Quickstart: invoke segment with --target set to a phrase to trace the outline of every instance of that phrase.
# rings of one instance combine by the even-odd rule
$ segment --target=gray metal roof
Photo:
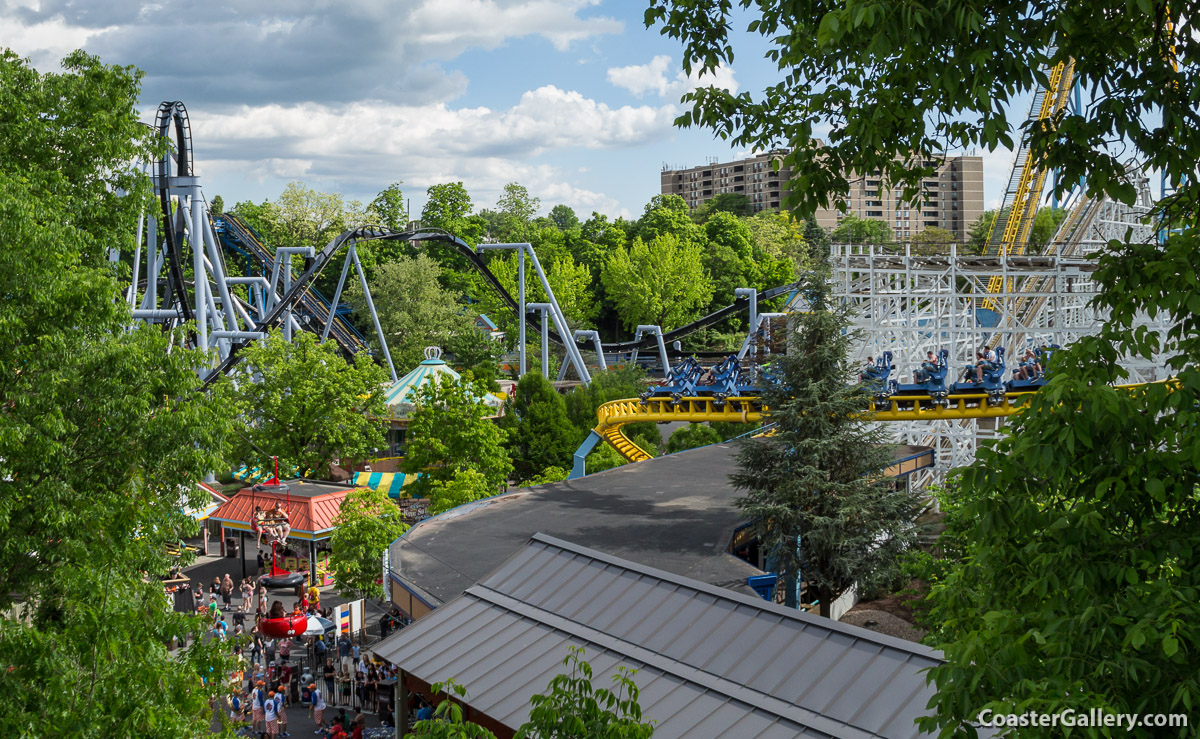
[[[594,684],[608,686],[619,665],[636,668],[643,716],[657,721],[655,739],[719,737],[919,737],[914,723],[933,693],[921,671],[942,662],[938,653],[926,647],[786,608],[749,596],[641,565],[538,533],[513,555],[461,595],[378,645],[373,651],[430,684],[454,677],[469,690],[468,704],[509,727],[519,727],[528,717],[528,697],[544,690],[561,669],[568,645],[583,646],[595,672]]]

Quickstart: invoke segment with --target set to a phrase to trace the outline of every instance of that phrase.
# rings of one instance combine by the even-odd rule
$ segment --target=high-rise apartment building
[[[920,197],[917,203],[904,203],[900,189],[883,187],[879,173],[848,177],[851,189],[844,193],[847,213],[886,222],[900,241],[934,225],[951,232],[961,241],[965,241],[970,227],[983,211],[982,158],[977,156],[948,156],[937,154],[927,158],[924,163],[935,168],[934,174],[922,180]],[[686,169],[663,169],[661,175],[661,193],[679,195],[693,208],[722,193],[744,194],[750,199],[755,211],[782,208],[792,170],[781,166],[777,172],[774,163],[789,153],[785,150],[772,150],[748,158],[726,163],[713,163]],[[833,209],[821,209],[815,215],[818,224],[829,229],[835,228],[845,215]]]

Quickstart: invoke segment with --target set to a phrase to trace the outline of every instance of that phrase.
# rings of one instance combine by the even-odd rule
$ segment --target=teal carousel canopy
[[[414,409],[418,389],[434,381],[441,382],[459,382],[462,376],[450,367],[441,358],[441,350],[435,347],[428,347],[425,351],[426,358],[417,367],[390,386],[385,392],[385,402],[389,409],[390,419],[398,421],[407,421]],[[490,407],[497,408],[502,405],[503,400],[489,393],[482,401]]]

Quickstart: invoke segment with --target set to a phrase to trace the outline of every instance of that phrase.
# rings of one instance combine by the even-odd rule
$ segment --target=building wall
[[[862,218],[872,218],[886,222],[900,241],[932,225],[953,232],[959,241],[965,241],[971,224],[983,213],[982,158],[977,156],[955,156],[933,155],[925,162],[936,169],[934,175],[922,180],[921,197],[916,206],[902,202],[900,190],[883,187],[879,175],[849,176],[850,190],[844,193],[847,212]],[[786,150],[773,150],[745,159],[684,169],[663,169],[660,178],[660,193],[680,195],[692,209],[721,193],[745,194],[750,200],[755,210],[780,209],[788,191],[786,184],[791,175],[791,168],[782,167],[776,172],[772,163],[788,154]],[[828,229],[836,228],[842,217],[835,209],[821,209],[814,215],[818,224]]]

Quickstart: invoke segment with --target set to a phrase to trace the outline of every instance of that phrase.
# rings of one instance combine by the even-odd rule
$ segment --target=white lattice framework
[[[963,367],[974,362],[975,353],[982,345],[1003,346],[1011,359],[1028,348],[1068,344],[1097,330],[1104,318],[1088,305],[1096,290],[1092,277],[1096,264],[1086,256],[1113,239],[1154,244],[1155,228],[1143,223],[1152,208],[1147,180],[1139,179],[1141,197],[1135,206],[1076,198],[1055,242],[1041,255],[1005,256],[974,256],[952,247],[948,254],[925,256],[914,253],[913,246],[832,245],[834,294],[855,309],[864,341],[857,350],[857,361],[891,350],[895,369],[891,378],[907,382],[927,350],[950,350],[951,378],[961,376]],[[933,446],[937,451],[937,465],[930,475],[939,480],[951,469],[971,463],[980,441],[996,436],[998,421],[985,420],[888,423],[887,427],[897,442]],[[1157,380],[1165,376],[1161,362],[1144,360],[1127,363],[1132,382]],[[987,292],[988,279],[998,274],[1005,278],[999,292]],[[1146,324],[1159,331],[1166,327],[1147,320]]]

